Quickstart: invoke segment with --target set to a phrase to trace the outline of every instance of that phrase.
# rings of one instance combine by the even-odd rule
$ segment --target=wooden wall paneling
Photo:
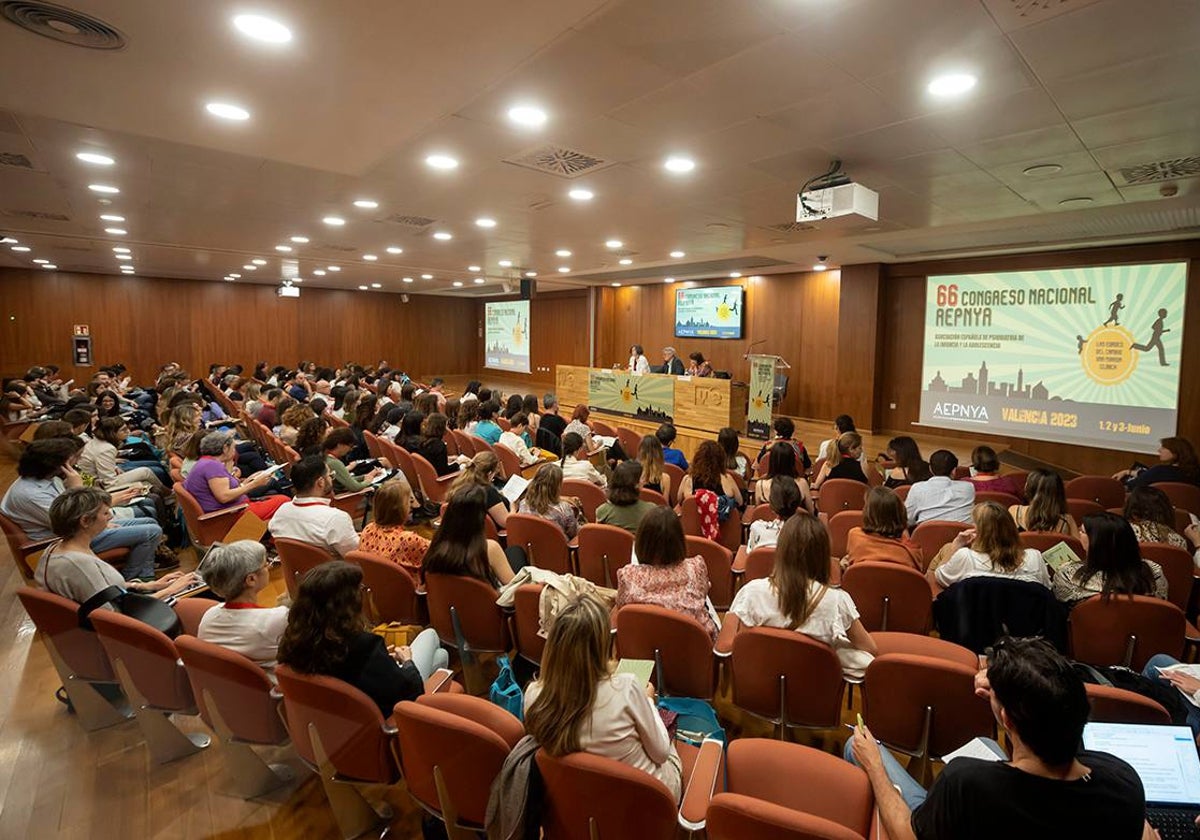
[[[855,418],[858,427],[865,430],[877,428],[880,420],[877,383],[881,381],[879,374],[882,357],[880,350],[880,320],[882,308],[883,266],[879,263],[845,266],[841,271],[836,358],[837,379],[835,391],[837,395],[837,414],[846,413]]]
[[[587,366],[590,322],[588,315],[588,291],[584,289],[538,295],[530,301],[531,354],[531,374],[524,374],[505,370],[502,375],[509,380],[533,383],[553,380],[556,365],[572,365]],[[474,315],[478,329],[485,329],[484,301],[476,301]],[[477,370],[484,370],[484,343],[480,340],[474,354],[474,363]],[[517,300],[517,296],[491,299],[492,301]]]

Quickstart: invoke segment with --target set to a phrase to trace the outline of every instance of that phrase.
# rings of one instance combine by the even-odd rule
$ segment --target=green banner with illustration
[[[671,421],[674,412],[674,378],[663,376],[646,376],[615,370],[591,370],[589,374],[588,391],[588,404],[590,408],[657,422]]]
[[[777,359],[772,356],[750,356],[750,367],[749,400],[747,414],[747,431],[749,436],[767,440],[771,434],[772,412],[772,398],[776,365]]]

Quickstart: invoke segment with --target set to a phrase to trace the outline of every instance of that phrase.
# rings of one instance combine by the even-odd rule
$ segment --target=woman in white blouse
[[[1034,549],[1022,549],[1016,523],[1001,504],[989,501],[978,504],[974,507],[972,515],[975,527],[960,532],[953,542],[954,552],[944,564],[930,569],[926,576],[939,587],[944,588],[969,577],[984,576],[1001,577],[1038,583],[1049,588],[1051,584],[1047,566],[1040,552]]]
[[[589,459],[587,449],[581,436],[573,432],[566,432],[562,438],[563,450],[563,458],[561,464],[562,471],[565,479],[575,479],[587,481],[602,488],[607,488],[607,478],[598,471]]]
[[[638,344],[633,344],[630,349],[630,356],[628,364],[628,370],[630,373],[643,374],[650,373],[650,365],[642,346]]]
[[[669,788],[677,801],[681,795],[682,765],[654,701],[654,688],[648,684],[644,689],[632,673],[614,673],[609,611],[595,596],[585,595],[567,605],[554,620],[547,639],[539,679],[529,685],[525,694],[525,728],[547,753],[555,757],[581,751],[619,761],[656,777]]]

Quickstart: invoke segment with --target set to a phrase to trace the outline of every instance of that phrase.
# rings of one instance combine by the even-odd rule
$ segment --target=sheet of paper
[[[512,475],[508,480],[500,492],[511,505],[516,505],[531,481],[519,475]]]
[[[615,443],[617,439],[616,437],[608,436],[592,435],[593,442],[598,444],[606,448],[612,447]]]
[[[1056,571],[1065,563],[1069,561],[1077,563],[1082,561],[1065,542],[1061,542],[1042,552],[1042,556],[1049,567]]]
[[[1168,667],[1159,669],[1160,673],[1172,671],[1178,671],[1194,678],[1200,679],[1200,664],[1193,664],[1181,663]],[[1193,706],[1198,706],[1194,696],[1188,694],[1181,689],[1177,689],[1184,698]]]
[[[623,658],[619,660],[615,673],[629,673],[634,675],[639,679],[639,684],[643,687],[648,684],[653,673],[654,668],[654,664],[653,660],[632,659]]]
[[[1006,761],[1007,757],[999,754],[989,745],[979,738],[975,738],[956,750],[943,756],[943,761],[947,763],[957,758],[968,757],[988,761]]]

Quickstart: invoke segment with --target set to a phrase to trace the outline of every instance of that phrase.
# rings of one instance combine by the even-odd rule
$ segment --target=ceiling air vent
[[[1200,156],[1191,156],[1183,158],[1140,164],[1135,166],[1121,168],[1120,172],[1127,185],[1155,183],[1200,175]]]
[[[0,15],[12,23],[35,34],[72,45],[99,50],[119,50],[126,46],[125,36],[118,30],[101,20],[71,9],[51,3],[34,0],[1,0],[0,5]]]
[[[805,231],[816,230],[815,226],[798,222],[793,221],[777,224],[767,226],[767,229],[778,232],[785,233],[795,233]]]
[[[27,169],[32,170],[35,168],[31,160],[25,155],[17,153],[0,152],[0,166]]]
[[[572,179],[611,166],[613,162],[575,150],[547,144],[506,160],[503,162],[564,178]]]
[[[1003,31],[1008,32],[1036,24],[1057,16],[1075,11],[1095,3],[1099,0],[983,0],[984,5]]]
[[[426,228],[434,223],[436,219],[421,216],[396,214],[385,218],[384,221],[393,224],[416,229],[421,229]]]
[[[319,250],[342,252],[352,252],[360,250],[352,246],[329,244],[320,245]]]
[[[7,217],[14,217],[30,219],[58,221],[66,222],[71,220],[68,216],[58,213],[28,210],[4,210],[1,214]]]

